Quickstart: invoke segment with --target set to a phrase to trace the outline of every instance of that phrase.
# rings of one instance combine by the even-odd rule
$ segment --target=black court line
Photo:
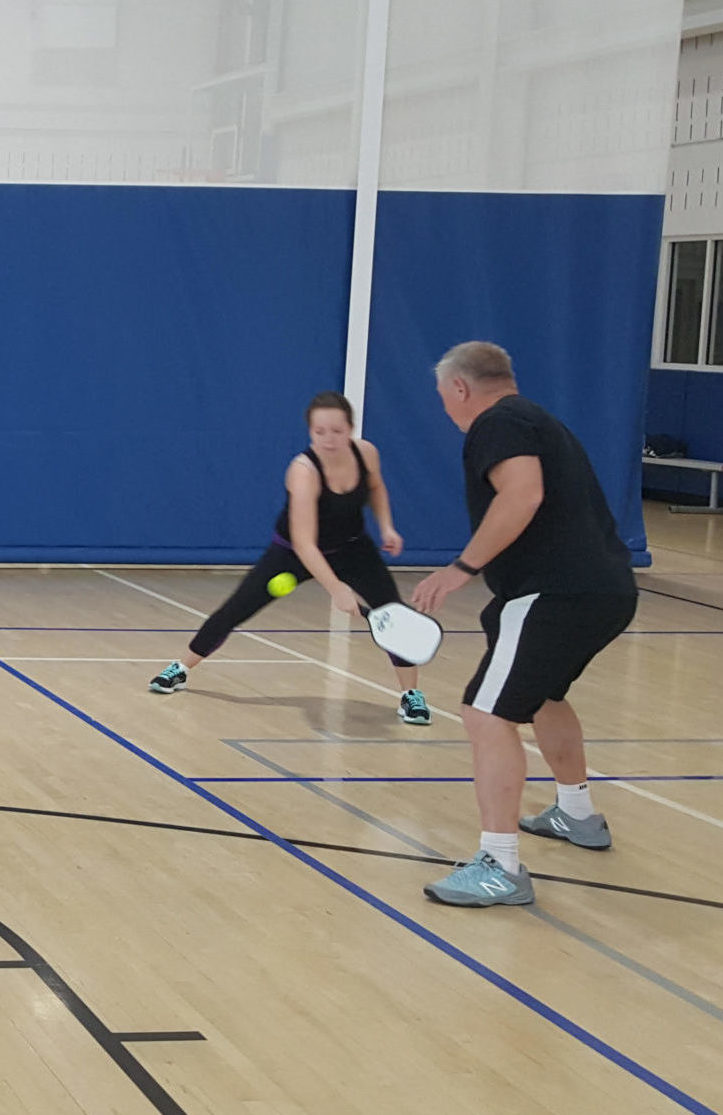
[[[123,1040],[205,1040],[202,1035],[191,1038],[150,1033],[142,1038],[112,1032],[37,951],[8,926],[0,921],[0,935],[23,959],[22,964],[32,970],[88,1033],[104,1050],[121,1070],[148,1100],[160,1115],[187,1115],[187,1113],[123,1045]],[[4,962],[2,967],[17,966],[12,962]]]
[[[182,832],[200,835],[212,835],[265,843],[270,842],[264,835],[220,829],[108,816],[9,806],[0,806],[0,812],[96,822]],[[661,899],[683,903],[723,909],[723,902],[670,893],[581,879],[552,875],[530,871],[531,877],[542,880]],[[308,848],[445,866],[454,866],[460,861],[446,858],[302,839],[284,838],[288,843],[298,847]],[[16,962],[5,962],[12,965]]]
[[[667,900],[712,908],[723,909],[723,902],[696,898],[688,896],[655,891],[641,888],[635,888],[589,880],[572,879],[548,874],[530,872],[531,876],[540,880],[572,884],[590,888],[613,891],[620,893],[627,893],[641,896]]]
[[[139,1042],[150,1042],[205,1041],[205,1037],[200,1031],[142,1031],[125,1033],[116,1032],[114,1036],[122,1043]]]
[[[681,596],[671,593],[667,593],[657,589],[639,586],[639,591],[671,599],[676,600],[719,611],[723,611],[723,606],[704,602],[690,598]]]

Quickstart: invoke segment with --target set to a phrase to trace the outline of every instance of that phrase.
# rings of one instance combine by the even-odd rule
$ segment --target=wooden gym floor
[[[421,674],[435,722],[423,729],[398,722],[392,672],[361,626],[331,612],[314,584],[268,608],[192,675],[189,690],[166,697],[147,692],[148,678],[181,651],[201,620],[236,584],[236,571],[0,569],[0,680],[3,775],[0,793],[0,1112],[4,1115],[210,1115],[500,1115],[722,1112],[723,1099],[723,517],[675,515],[651,503],[645,511],[655,565],[639,574],[642,596],[632,628],[596,660],[571,694],[586,729],[595,803],[608,816],[615,847],[603,855],[522,835],[522,857],[536,878],[535,906],[462,911],[428,903],[421,887],[476,849],[478,832],[467,749],[458,715],[459,695],[482,650],[475,618],[487,595],[476,583],[450,599],[441,617],[447,632],[439,657]],[[524,808],[534,812],[551,801],[550,778],[525,729],[530,765]],[[420,573],[403,572],[407,595]]]

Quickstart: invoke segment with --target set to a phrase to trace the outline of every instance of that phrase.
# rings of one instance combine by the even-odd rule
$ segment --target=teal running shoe
[[[472,907],[485,907],[497,904],[512,905],[534,903],[534,893],[529,874],[524,865],[520,865],[520,873],[516,875],[506,872],[494,857],[480,850],[470,862],[462,865],[445,878],[424,887],[425,896],[441,903]]]
[[[525,816],[520,819],[519,826],[522,831],[538,836],[566,840],[575,845],[594,850],[607,850],[612,844],[611,836],[605,817],[601,814],[594,814],[582,820],[576,820],[563,811],[555,803],[536,816]]]
[[[431,713],[428,707],[423,692],[417,689],[410,689],[402,694],[398,714],[406,723],[415,724],[431,724]]]
[[[161,693],[171,693],[179,689],[185,689],[187,682],[187,671],[180,661],[176,660],[168,665],[161,673],[152,679],[149,684],[149,690]]]

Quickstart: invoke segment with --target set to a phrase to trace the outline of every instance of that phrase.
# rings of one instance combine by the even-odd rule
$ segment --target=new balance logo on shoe
[[[478,884],[480,888],[486,891],[488,895],[494,896],[495,893],[506,893],[510,887],[502,880],[493,879],[487,882],[480,880]]]
[[[570,828],[562,818],[558,817],[550,817],[549,822],[550,824],[556,831],[568,833],[570,832]]]

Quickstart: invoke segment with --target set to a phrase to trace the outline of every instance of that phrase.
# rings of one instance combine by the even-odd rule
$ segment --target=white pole
[[[357,431],[361,432],[363,420],[370,307],[381,144],[390,0],[368,0],[368,12],[361,103],[359,154],[348,326],[344,392],[355,410]]]

